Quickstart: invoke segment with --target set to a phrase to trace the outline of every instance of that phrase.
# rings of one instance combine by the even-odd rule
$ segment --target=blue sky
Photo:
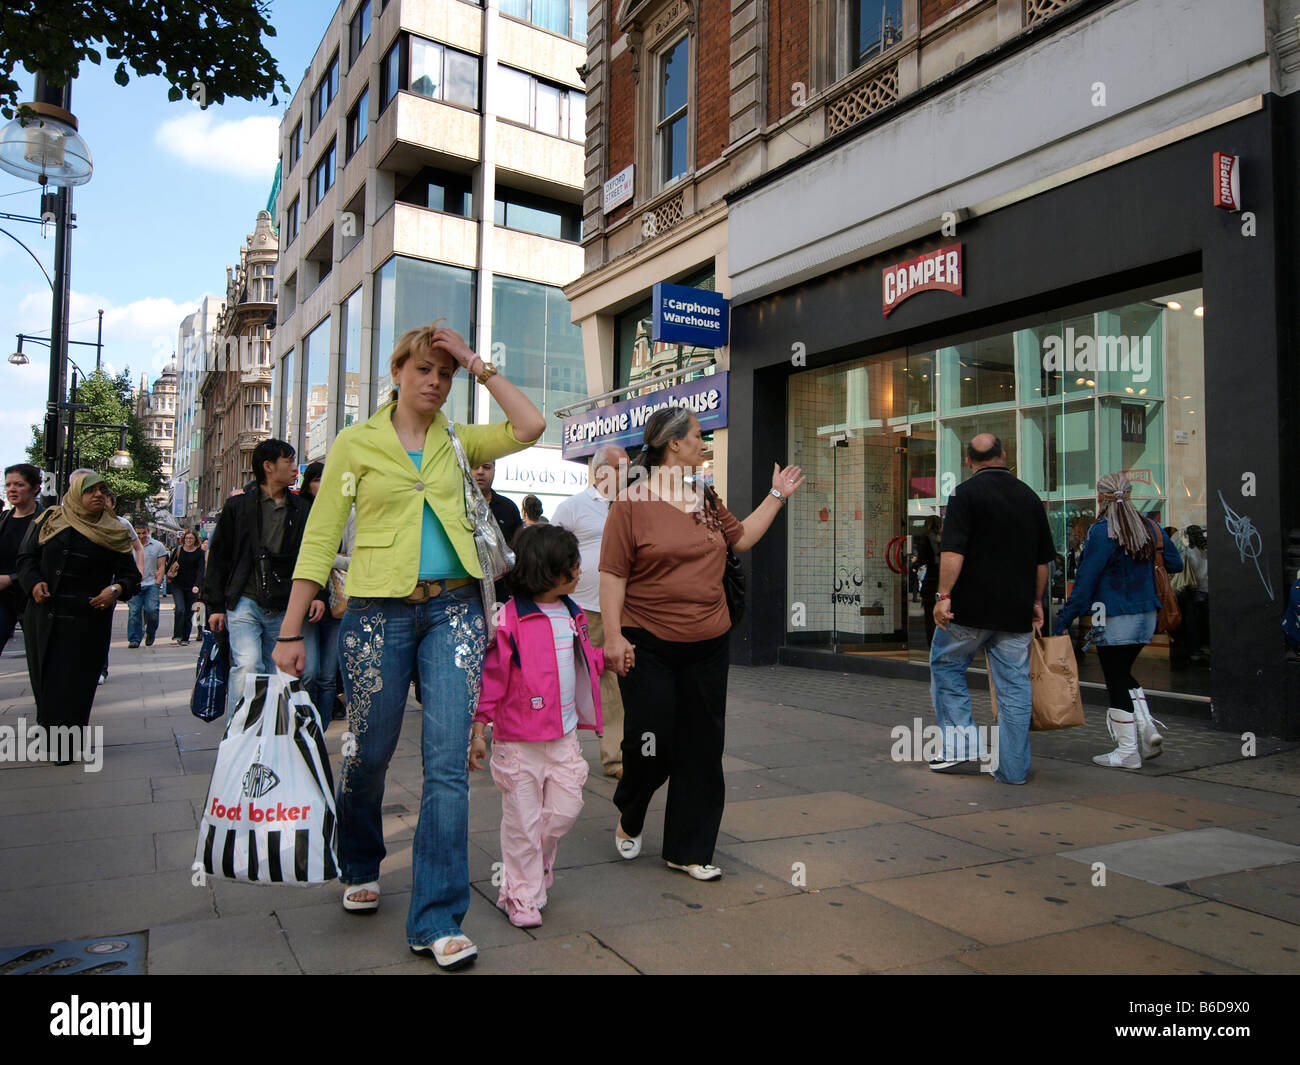
[[[279,103],[234,101],[202,111],[192,101],[168,102],[166,83],[159,77],[135,78],[125,88],[113,82],[114,63],[84,64],[73,87],[72,107],[93,156],[94,175],[72,195],[78,223],[72,241],[70,338],[94,342],[97,308],[104,308],[104,363],[115,372],[129,366],[136,381],[142,371],[154,377],[172,354],[180,321],[206,293],[224,298],[226,265],[237,263],[239,249],[267,201],[277,160],[277,129],[288,100],[281,95]],[[13,352],[16,332],[48,336],[51,307],[50,286],[27,254],[7,236],[0,236],[0,356]],[[20,460],[30,437],[30,425],[42,420],[48,385],[48,348],[24,344],[32,363],[20,368],[0,360],[0,440],[4,465]],[[294,92],[337,6],[328,0],[273,0],[269,19],[278,35],[264,40]],[[0,211],[32,216],[40,214],[37,187],[0,170]],[[0,226],[22,240],[53,275],[53,228],[0,219]],[[93,371],[94,349],[73,345],[69,354],[81,367]],[[20,73],[18,80],[30,94],[33,78]]]

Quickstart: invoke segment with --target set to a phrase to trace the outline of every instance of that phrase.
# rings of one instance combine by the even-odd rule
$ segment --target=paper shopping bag
[[[1045,637],[1036,635],[1031,641],[1028,664],[1032,696],[1032,712],[1031,731],[1056,730],[1080,726],[1085,723],[1076,660],[1070,638],[1066,635]],[[991,671],[989,672],[989,687],[994,719],[997,720],[997,699]]]
[[[338,875],[334,841],[336,816],[328,755],[318,714],[297,679],[284,674],[254,675],[246,677],[244,691],[220,744],[199,828],[195,864],[208,874],[231,880],[308,885],[328,882]]]

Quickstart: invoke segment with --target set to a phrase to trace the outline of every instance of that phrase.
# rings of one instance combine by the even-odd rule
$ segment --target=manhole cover
[[[147,946],[147,932],[110,937],[100,937],[19,947],[0,947],[0,975],[52,975],[57,974],[80,975],[144,975]]]

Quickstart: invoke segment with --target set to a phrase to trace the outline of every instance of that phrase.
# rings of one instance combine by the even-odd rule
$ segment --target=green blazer
[[[366,421],[343,429],[329,449],[319,488],[301,542],[294,577],[325,585],[351,509],[356,507],[356,536],[344,590],[349,597],[401,598],[411,594],[417,582],[420,559],[423,505],[427,500],[442,525],[468,574],[482,577],[470,519],[466,516],[463,480],[447,431],[448,419],[440,410],[426,433],[421,468],[417,471],[392,425],[392,401]],[[454,425],[471,467],[529,448],[531,441],[519,442],[509,422],[478,425]]]

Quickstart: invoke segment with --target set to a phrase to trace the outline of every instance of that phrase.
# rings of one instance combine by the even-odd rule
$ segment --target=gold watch
[[[476,376],[480,384],[486,385],[491,377],[499,373],[499,368],[487,360],[483,360],[480,355],[479,359],[482,364],[481,370]]]

